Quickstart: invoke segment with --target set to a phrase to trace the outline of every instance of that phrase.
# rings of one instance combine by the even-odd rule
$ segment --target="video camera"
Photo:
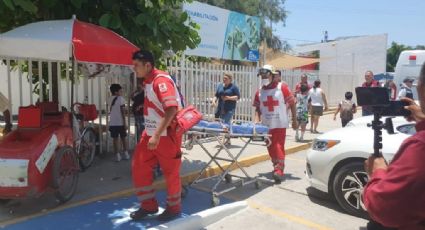
[[[389,96],[388,90],[386,88],[372,87],[358,87],[354,90],[356,91],[358,105],[365,107],[365,106],[370,107],[374,115],[374,118],[371,124],[368,124],[368,127],[372,127],[374,131],[374,151],[373,155],[377,157],[383,156],[380,151],[382,148],[382,129],[386,129],[389,134],[394,134],[394,129],[392,121],[392,117],[397,116],[402,116],[407,117],[411,115],[410,111],[403,108],[408,105],[402,101],[390,101]],[[380,120],[382,116],[388,116],[384,123]]]

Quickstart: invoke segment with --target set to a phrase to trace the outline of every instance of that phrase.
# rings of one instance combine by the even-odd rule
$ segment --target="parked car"
[[[358,119],[353,120],[351,126],[331,131],[324,134],[316,138],[313,143],[312,148],[307,155],[307,160],[306,173],[311,186],[334,197],[341,207],[349,214],[366,218],[368,216],[362,201],[362,191],[369,178],[364,169],[364,161],[369,157],[373,150],[374,133],[372,129],[366,126],[366,120],[371,121],[371,117],[367,118],[362,117]],[[383,147],[382,152],[385,159],[389,162],[391,161],[404,140],[416,132],[414,124],[394,118],[394,129],[396,133],[391,135],[383,130]]]
[[[371,123],[373,119],[373,115],[369,116],[365,116],[354,119],[348,123],[346,127],[357,127],[361,126],[366,127],[368,126],[366,125]],[[406,124],[407,120],[403,117],[393,117],[392,120],[394,127],[396,127],[400,125]],[[380,121],[385,122],[385,119],[389,117],[382,117]]]

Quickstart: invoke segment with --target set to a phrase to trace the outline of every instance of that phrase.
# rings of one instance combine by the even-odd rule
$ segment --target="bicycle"
[[[81,171],[84,171],[91,166],[94,160],[96,153],[96,147],[97,143],[96,136],[94,129],[91,124],[86,124],[90,121],[96,120],[97,116],[96,106],[91,104],[73,103],[73,128],[75,144],[75,150],[77,154]]]

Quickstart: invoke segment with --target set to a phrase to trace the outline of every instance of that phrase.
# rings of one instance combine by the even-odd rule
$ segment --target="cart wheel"
[[[256,189],[260,189],[261,187],[261,182],[257,180],[255,183],[255,187]]]
[[[96,136],[94,131],[90,126],[83,131],[83,135],[81,136],[81,140],[77,150],[79,161],[80,166],[83,172],[84,171],[91,166],[92,162],[93,163],[96,152]]]
[[[69,146],[64,146],[56,150],[53,164],[52,179],[53,179],[52,184],[53,188],[56,190],[55,193],[56,198],[58,199],[60,203],[64,203],[71,199],[75,193],[78,182],[79,170],[78,161],[77,156],[73,148]]]
[[[184,185],[183,184],[181,194],[181,198],[184,198],[182,199],[186,198],[189,192],[188,187]]]
[[[212,206],[214,207],[219,205],[220,203],[220,198],[219,200],[218,196],[214,195],[212,197]]]
[[[232,183],[232,176],[228,174],[226,174],[224,178],[225,178],[225,182],[229,184]]]

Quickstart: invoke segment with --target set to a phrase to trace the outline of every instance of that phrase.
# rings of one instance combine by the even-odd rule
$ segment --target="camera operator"
[[[407,119],[416,122],[416,129],[417,133],[404,141],[391,163],[388,165],[383,157],[371,157],[365,161],[365,168],[369,175],[369,181],[364,189],[363,200],[371,218],[384,226],[393,228],[414,230],[419,229],[425,229],[425,113],[425,63],[422,67],[417,89],[419,96],[421,108],[414,101],[408,98],[403,98],[404,101],[410,103],[406,108],[413,114]]]

